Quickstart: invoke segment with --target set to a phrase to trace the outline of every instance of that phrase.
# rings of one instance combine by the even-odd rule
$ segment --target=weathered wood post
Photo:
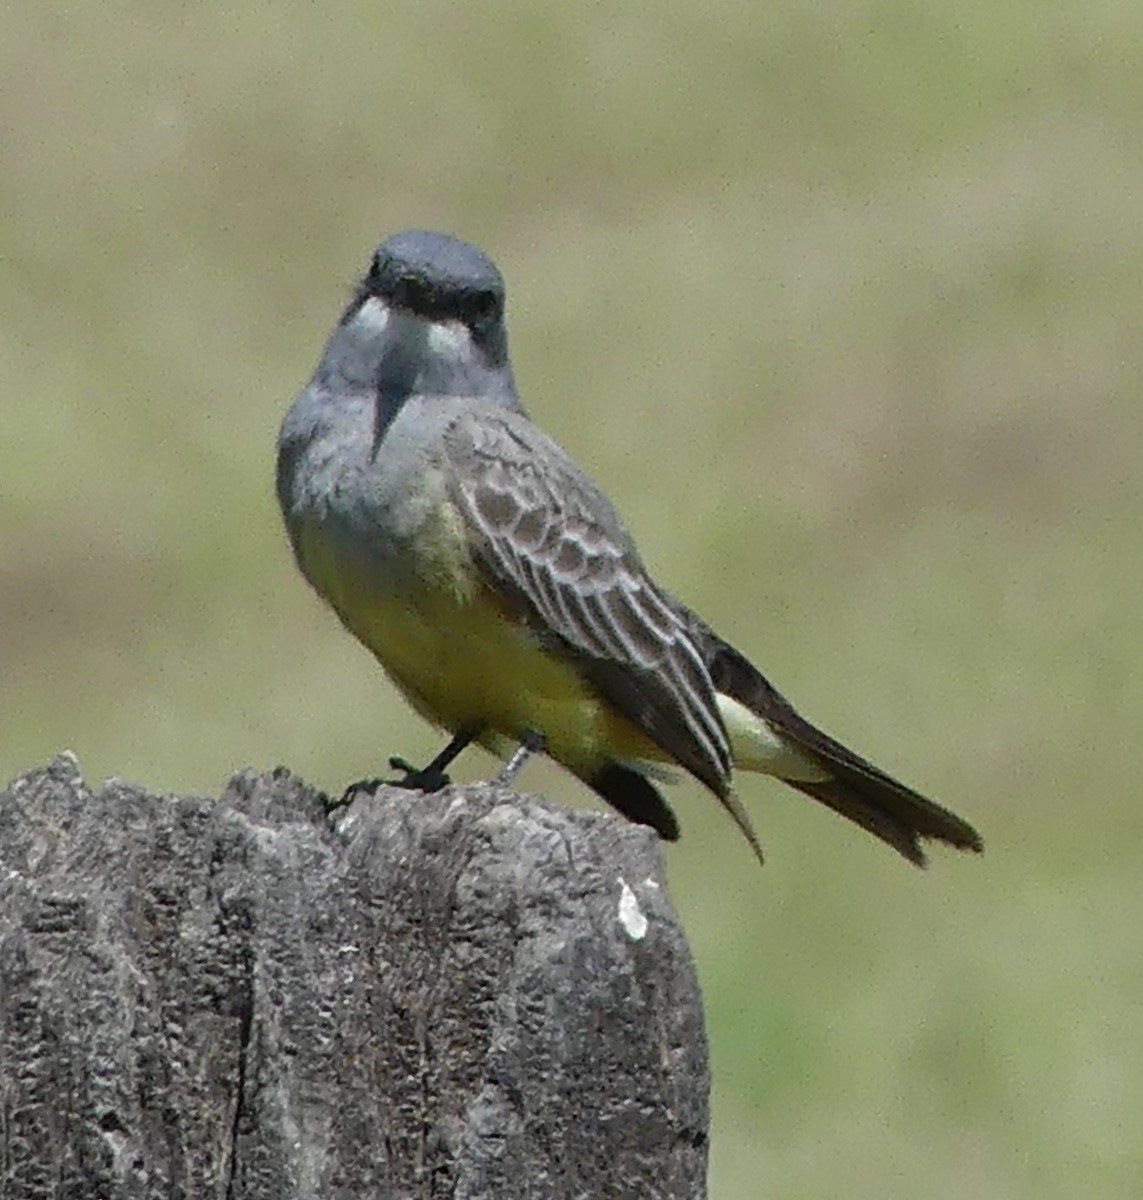
[[[236,775],[220,800],[154,795],[119,781],[91,791],[67,755],[0,792],[0,1198],[12,1200],[178,1197],[226,1200],[509,1200],[700,1199],[706,1196],[708,1067],[700,996],[688,947],[665,893],[655,836],[610,817],[581,813],[489,786],[457,788],[430,797],[389,788],[328,817],[319,795],[285,772]]]

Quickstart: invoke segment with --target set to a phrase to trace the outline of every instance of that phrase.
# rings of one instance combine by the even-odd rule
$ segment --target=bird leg
[[[542,733],[532,730],[524,730],[521,742],[501,771],[494,780],[494,784],[501,786],[509,786],[523,766],[534,754],[544,751],[547,745],[547,739]]]
[[[346,805],[360,792],[374,794],[381,786],[391,786],[428,793],[436,792],[449,785],[450,779],[445,770],[460,753],[478,737],[481,731],[481,726],[464,727],[455,734],[446,747],[423,768],[416,768],[402,757],[394,756],[389,759],[391,769],[402,772],[402,779],[373,778],[359,781],[347,787],[340,800],[330,805],[330,809]]]

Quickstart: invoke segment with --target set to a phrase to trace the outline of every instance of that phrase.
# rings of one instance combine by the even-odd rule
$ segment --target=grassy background
[[[980,862],[943,855],[926,876],[779,785],[746,779],[740,789],[770,852],[765,873],[697,786],[675,792],[686,835],[669,866],[705,984],[715,1073],[712,1194],[720,1200],[763,1196],[1133,1198],[1143,1193],[1143,906],[1138,788],[1143,641],[1139,631],[1141,471],[1143,8],[1130,0],[984,3],[667,1],[659,5],[252,3],[239,7],[111,0],[100,6],[21,5],[7,12],[0,59],[0,370],[6,427],[0,450],[0,773],[6,778],[71,746],[92,780],[120,773],[159,788],[216,791],[232,769],[286,763],[329,790],[375,770],[389,751],[424,757],[438,743],[306,589],[290,563],[271,491],[275,430],[376,238],[405,225],[451,228],[490,249],[508,275],[517,377],[532,411],[612,493],[661,579],[752,655],[812,718],[981,825],[990,849]],[[585,793],[557,770],[538,767],[527,784],[581,804]]]

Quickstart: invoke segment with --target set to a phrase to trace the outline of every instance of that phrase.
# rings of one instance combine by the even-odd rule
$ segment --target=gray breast
[[[330,394],[316,381],[300,395],[284,421],[279,441],[278,496],[299,567],[318,591],[329,596],[333,579],[390,592],[409,585],[414,565],[414,541],[440,501],[440,480],[435,469],[444,432],[460,404],[451,398],[410,396],[388,411],[377,393]]]

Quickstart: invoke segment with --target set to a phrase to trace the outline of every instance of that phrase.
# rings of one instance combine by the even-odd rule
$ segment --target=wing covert
[[[727,795],[731,754],[708,672],[683,620],[648,576],[627,533],[609,501],[550,438],[517,414],[483,411],[464,414],[449,427],[444,439],[452,497],[471,527],[478,562],[493,588],[523,602],[539,637],[558,640],[577,657],[585,676],[628,718],[721,797]]]

